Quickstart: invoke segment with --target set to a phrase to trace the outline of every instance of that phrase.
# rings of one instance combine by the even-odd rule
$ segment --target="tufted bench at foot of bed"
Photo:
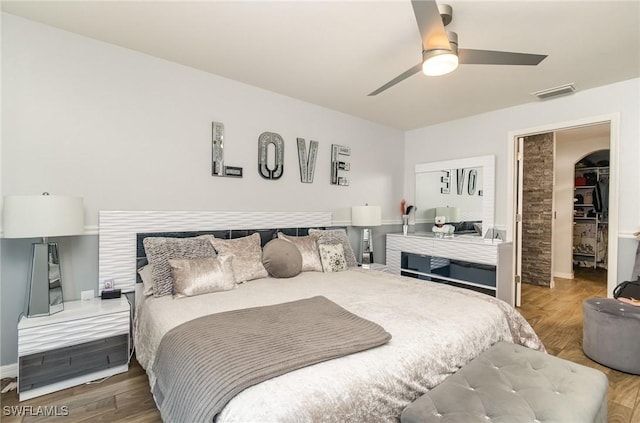
[[[592,422],[603,423],[607,421],[607,397],[608,379],[603,373],[597,370],[521,346],[500,341],[404,409],[400,423],[421,423],[444,422],[448,423],[499,422],[503,423]]]

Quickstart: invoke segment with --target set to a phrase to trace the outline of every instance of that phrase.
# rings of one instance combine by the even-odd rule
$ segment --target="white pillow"
[[[143,295],[148,296],[153,295],[153,288],[152,267],[151,263],[144,266],[138,269],[138,274],[139,274],[143,284]]]
[[[323,272],[337,272],[347,270],[347,265],[343,246],[338,243],[334,244],[319,244],[318,247],[320,256],[322,263]]]
[[[215,257],[194,259],[169,259],[169,265],[171,266],[174,283],[175,297],[193,296],[208,293],[230,290],[235,288],[235,278],[232,266],[233,256],[230,254],[219,254]]]
[[[353,268],[358,266],[357,261],[349,240],[346,230],[342,228],[321,230],[311,228],[313,229],[309,229],[309,234],[319,235],[318,244],[331,244],[340,243],[343,247],[345,257],[348,268]]]

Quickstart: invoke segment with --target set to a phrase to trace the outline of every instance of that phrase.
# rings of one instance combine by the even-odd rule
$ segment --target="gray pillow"
[[[357,261],[346,232],[345,229],[333,229],[327,230],[313,229],[309,229],[309,234],[314,234],[319,235],[318,244],[331,244],[340,243],[343,247],[347,268],[358,267]]]
[[[317,271],[322,272],[323,270],[317,246],[318,235],[313,234],[305,236],[288,236],[281,232],[278,232],[278,238],[290,242],[299,249],[302,256],[302,271]]]
[[[173,279],[168,259],[191,259],[215,257],[216,253],[211,242],[213,235],[204,235],[199,237],[181,238],[148,237],[143,240],[143,243],[148,261],[152,266],[153,294],[156,297],[173,294]]]
[[[211,242],[213,246],[218,253],[227,253],[233,255],[232,268],[237,283],[241,283],[255,279],[268,277],[268,275],[262,263],[262,259],[261,238],[259,233],[255,233],[245,237],[230,239],[211,238]]]
[[[279,278],[288,278],[298,275],[302,269],[302,256],[298,248],[292,243],[282,239],[273,239],[266,244],[263,248],[262,261],[265,268],[272,277]]]

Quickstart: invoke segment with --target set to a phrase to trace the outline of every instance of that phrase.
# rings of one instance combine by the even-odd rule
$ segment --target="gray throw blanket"
[[[209,315],[190,321],[172,329],[163,338],[158,349],[153,367],[157,379],[153,391],[164,422],[210,422],[236,394],[255,384],[294,370],[320,362],[379,346],[389,341],[391,335],[378,325],[353,314],[322,296],[310,298],[281,304],[237,310]]]

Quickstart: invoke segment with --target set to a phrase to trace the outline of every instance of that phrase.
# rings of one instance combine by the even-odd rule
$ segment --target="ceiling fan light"
[[[458,57],[454,52],[447,50],[431,50],[433,51],[424,52],[423,57],[424,60],[422,68],[425,75],[430,76],[438,76],[447,74],[455,70],[459,65]]]

